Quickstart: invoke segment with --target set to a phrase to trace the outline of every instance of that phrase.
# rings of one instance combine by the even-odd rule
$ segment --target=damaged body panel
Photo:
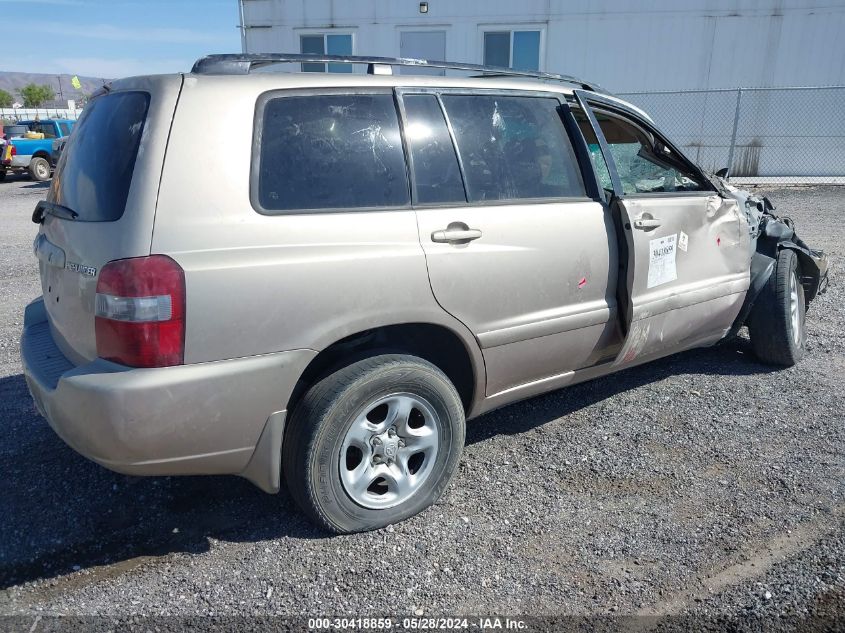
[[[741,306],[748,284],[748,237],[743,230],[735,201],[713,196],[689,196],[656,199],[626,198],[618,201],[629,252],[626,285],[631,291],[626,319],[632,335],[616,362],[623,367],[643,355],[650,357],[662,355],[667,351],[712,343],[722,338],[729,329]]]
[[[655,130],[651,121],[609,99],[576,91],[579,126],[590,148],[592,159],[619,235],[620,267],[619,286],[620,326],[625,333],[625,341],[613,364],[620,368],[657,358],[673,351],[715,343],[727,334],[741,309],[749,285],[750,237],[744,215],[735,198],[723,196],[716,186]]]
[[[768,282],[775,269],[779,253],[783,249],[789,249],[795,252],[800,262],[801,270],[800,281],[804,289],[806,306],[819,294],[826,290],[828,277],[828,260],[823,252],[809,248],[797,234],[790,218],[774,215],[775,208],[767,197],[759,196],[732,186],[726,181],[717,176],[713,178],[721,185],[725,194],[735,199],[744,213],[750,241],[750,286],[741,310],[734,323],[728,336],[736,334],[746,322],[754,307],[755,301]]]
[[[597,178],[604,192],[619,235],[620,273],[618,284],[620,326],[626,337],[613,365],[620,368],[662,356],[667,352],[715,343],[736,333],[750,319],[756,300],[776,271],[779,254],[786,248],[796,253],[805,306],[827,286],[827,259],[823,253],[810,249],[796,234],[790,219],[776,216],[770,200],[737,189],[719,177],[704,173],[655,128],[650,119],[608,97],[575,90],[575,102],[581,111],[574,114],[588,146]]]

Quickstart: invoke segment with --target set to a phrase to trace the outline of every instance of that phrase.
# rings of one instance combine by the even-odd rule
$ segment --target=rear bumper
[[[32,157],[31,155],[21,155],[19,154],[12,157],[10,165],[13,168],[24,168],[28,167],[31,161]]]
[[[76,367],[60,353],[53,340],[41,298],[26,307],[21,349],[25,379],[38,408],[55,432],[78,453],[114,471],[136,475],[242,474],[265,490],[278,490],[278,463],[285,406],[296,382],[316,351],[296,350],[246,358],[163,368],[145,369],[129,368],[99,359]]]

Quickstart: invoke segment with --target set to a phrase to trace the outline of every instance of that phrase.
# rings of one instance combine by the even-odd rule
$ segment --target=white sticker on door
[[[676,269],[676,256],[677,234],[655,239],[649,241],[650,256],[648,274],[647,287],[650,288],[673,281],[677,278]]]
[[[681,231],[679,234],[678,244],[678,248],[683,251],[687,253],[688,245],[688,236],[685,232]]]

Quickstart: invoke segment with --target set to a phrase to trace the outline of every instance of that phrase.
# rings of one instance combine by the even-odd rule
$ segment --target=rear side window
[[[463,183],[454,148],[443,114],[435,96],[431,95],[406,95],[403,99],[406,117],[405,133],[412,161],[418,203],[445,203],[466,201]]]
[[[575,155],[558,112],[559,104],[557,100],[548,98],[472,95],[465,96],[443,95],[442,99],[454,131],[466,178],[467,195],[471,203],[481,201],[571,197],[581,197],[586,195]]]
[[[86,107],[76,125],[78,130],[67,142],[55,172],[48,199],[70,208],[80,214],[76,221],[113,221],[119,219],[124,212],[149,105],[149,94],[144,92],[118,92],[94,98]]]
[[[68,123],[64,122],[60,122],[59,125],[63,136],[68,136],[70,133],[70,126]]]
[[[39,132],[44,134],[44,138],[56,138],[56,132],[55,123],[51,122],[45,123],[35,123],[32,127],[33,132]]]
[[[265,103],[261,128],[258,168],[257,199],[261,211],[268,213],[317,209],[327,210],[360,207],[400,207],[410,204],[409,188],[397,115],[392,95],[388,94],[359,95],[325,95],[271,98]]]

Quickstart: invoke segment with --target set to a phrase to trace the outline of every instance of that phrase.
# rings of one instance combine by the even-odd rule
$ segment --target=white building
[[[311,0],[239,0],[243,52],[303,52],[410,57],[502,65],[570,74],[597,83],[614,92],[689,89],[845,84],[845,0],[582,0]],[[332,72],[350,71],[346,65],[327,68]],[[325,71],[320,63],[303,70]]]

